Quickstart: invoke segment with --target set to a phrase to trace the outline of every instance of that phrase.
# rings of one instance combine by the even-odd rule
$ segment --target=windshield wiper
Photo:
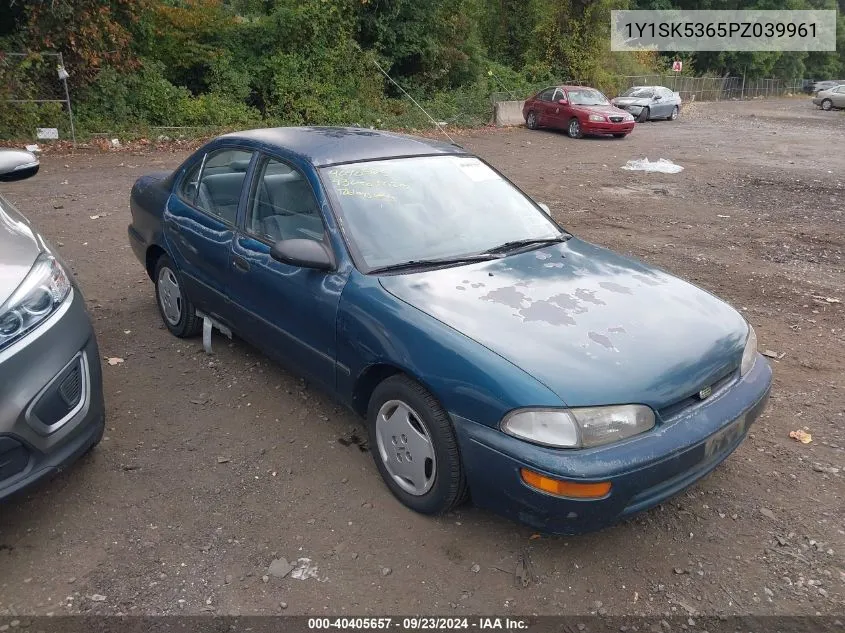
[[[568,234],[563,234],[559,236],[551,238],[539,238],[516,240],[508,242],[487,250],[484,254],[499,254],[527,247],[544,245],[564,242],[572,237]]]
[[[375,268],[369,271],[370,274],[374,274],[422,268],[429,268],[443,266],[487,261],[500,258],[499,256],[492,253],[477,254],[452,257],[412,260],[391,265]]]

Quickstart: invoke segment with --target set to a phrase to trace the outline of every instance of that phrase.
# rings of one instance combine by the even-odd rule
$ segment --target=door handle
[[[240,256],[235,255],[233,258],[233,266],[237,269],[242,272],[249,272],[250,268],[249,262],[244,258]]]

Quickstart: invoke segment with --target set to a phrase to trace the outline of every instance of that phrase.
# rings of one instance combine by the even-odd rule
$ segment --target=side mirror
[[[657,101],[662,100],[662,97],[660,95],[656,95],[653,97],[653,101]]]
[[[558,104],[562,105],[566,105],[567,104],[567,100],[565,99],[559,99],[558,102]]]
[[[38,158],[33,154],[29,152],[21,150],[0,150],[0,181],[7,182],[22,180],[33,176],[38,172],[40,164]]]
[[[543,203],[538,203],[538,205],[546,214],[551,215],[550,207],[547,204]]]
[[[330,270],[334,268],[334,260],[328,249],[320,242],[307,239],[289,239],[277,241],[272,247],[270,253],[272,258],[283,263],[305,268],[310,268],[318,270]]]

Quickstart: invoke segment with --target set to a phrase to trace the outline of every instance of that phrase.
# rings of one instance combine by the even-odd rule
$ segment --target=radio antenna
[[[446,131],[421,105],[390,76],[382,67],[375,58],[371,58],[373,62],[383,75],[405,95],[409,98],[412,103],[423,112],[430,121],[448,138],[451,143],[456,144],[454,140]]]

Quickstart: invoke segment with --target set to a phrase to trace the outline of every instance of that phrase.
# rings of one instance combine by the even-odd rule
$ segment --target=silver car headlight
[[[752,326],[749,323],[748,328],[748,334],[741,362],[740,375],[743,376],[749,372],[753,367],[757,358],[757,339],[756,334]]]
[[[502,420],[501,429],[506,433],[533,443],[560,448],[587,448],[616,442],[644,432],[655,426],[655,415],[651,408],[643,405],[616,405],[611,406],[588,407],[564,409],[524,409],[511,412]]]
[[[71,283],[67,274],[59,262],[50,254],[42,252],[24,280],[0,308],[0,350],[4,349],[31,331],[48,318],[64,302],[71,290]]]

